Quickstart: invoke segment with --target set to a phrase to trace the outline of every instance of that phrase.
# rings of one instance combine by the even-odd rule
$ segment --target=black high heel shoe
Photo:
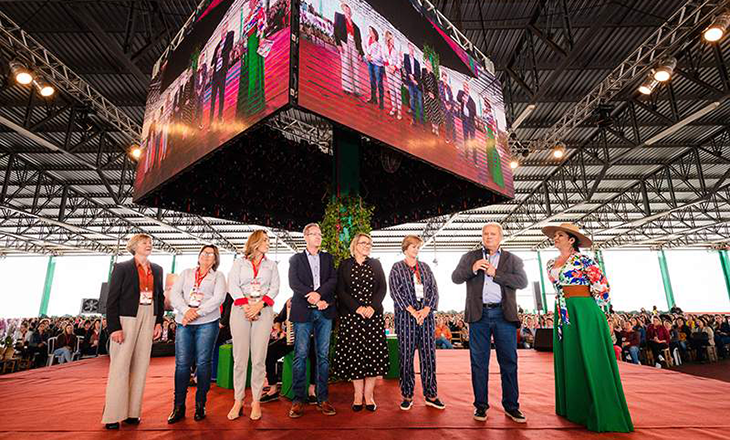
[[[353,404],[352,406],[352,410],[355,412],[359,412],[362,411],[363,407],[363,404]]]
[[[185,415],[186,409],[184,405],[180,406],[175,406],[169,416],[167,420],[168,424],[173,424],[185,418]]]
[[[377,408],[377,406],[374,402],[373,404],[367,404],[365,405],[365,409],[371,412],[375,412]]]

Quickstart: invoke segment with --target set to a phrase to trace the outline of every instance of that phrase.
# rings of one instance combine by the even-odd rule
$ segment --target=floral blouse
[[[608,304],[610,287],[605,276],[596,262],[591,258],[586,255],[576,252],[574,252],[566,261],[562,267],[558,268],[555,267],[555,259],[551,259],[547,264],[547,270],[549,279],[555,287],[556,293],[556,302],[559,310],[558,329],[557,327],[559,337],[562,338],[562,326],[570,324],[566,301],[562,287],[574,285],[581,286],[589,286],[590,292],[599,306],[604,306]]]

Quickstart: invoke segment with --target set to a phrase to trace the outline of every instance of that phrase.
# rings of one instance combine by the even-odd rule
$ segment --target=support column
[[[48,308],[50,296],[55,270],[55,256],[50,256],[48,262],[44,286],[44,288],[39,311],[39,316],[47,315]]]
[[[333,193],[335,197],[346,196],[355,196],[359,194],[360,171],[360,139],[358,134],[335,126],[333,130],[334,166]]]
[[[176,254],[173,254],[172,264],[171,273],[174,274],[176,269]]]
[[[665,254],[663,248],[658,254],[659,263],[665,294],[668,306],[668,310],[675,306],[675,302],[667,263]]]
[[[110,256],[110,262],[109,266],[108,277],[107,282],[110,282],[111,278],[116,259],[114,255]]]
[[[542,262],[541,253],[538,249],[537,255],[540,277],[541,294],[543,306],[543,313],[548,313],[548,307],[546,299],[546,290],[545,277],[544,272],[545,274],[545,269]]]
[[[730,300],[730,255],[727,250],[717,250],[720,257],[722,269],[725,281],[727,292]]]

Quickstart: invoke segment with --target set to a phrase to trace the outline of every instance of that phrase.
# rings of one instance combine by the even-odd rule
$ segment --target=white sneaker
[[[664,362],[665,360],[665,359],[662,355],[658,355],[658,359],[660,362]]]
[[[657,362],[656,364],[655,362],[655,367],[660,369],[662,368],[661,364]]]

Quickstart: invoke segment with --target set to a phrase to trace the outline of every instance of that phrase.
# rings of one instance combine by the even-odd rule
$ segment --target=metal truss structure
[[[621,2],[570,0],[519,0],[510,6],[475,0],[413,0],[450,34],[456,43],[495,71],[503,86],[507,119],[515,124],[514,154],[528,152],[514,178],[516,197],[512,202],[444,216],[374,232],[376,251],[398,251],[404,234],[421,234],[426,246],[443,251],[466,251],[479,241],[484,222],[501,222],[508,237],[506,245],[518,249],[542,249],[551,245],[539,231],[548,222],[572,221],[583,225],[599,248],[649,248],[682,247],[725,248],[730,245],[730,86],[730,37],[712,46],[702,41],[700,32],[721,11],[730,7],[730,1],[692,0],[640,1],[628,6]],[[49,102],[26,88],[0,81],[0,254],[120,253],[125,237],[136,232],[150,233],[163,253],[195,253],[202,243],[213,242],[227,252],[239,252],[254,226],[134,205],[130,199],[136,166],[126,152],[140,137],[147,88],[158,59],[171,43],[180,42],[190,17],[206,3],[195,0],[127,0],[99,1],[19,0],[0,3],[0,67],[15,59],[23,62],[56,86],[58,95]],[[270,120],[269,125],[292,139],[317,144],[324,152],[331,152],[332,130],[325,120],[291,110]],[[673,79],[646,98],[634,91],[657,61],[668,55],[678,59]],[[277,251],[291,253],[305,246],[300,231],[269,230]],[[561,162],[552,158],[550,150],[557,141],[565,144],[568,154]],[[57,21],[59,13],[71,17],[70,23]]]

